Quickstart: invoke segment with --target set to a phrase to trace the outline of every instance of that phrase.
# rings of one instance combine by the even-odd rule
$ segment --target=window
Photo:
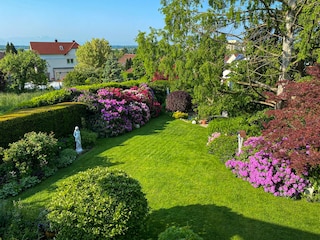
[[[73,64],[74,60],[73,62],[73,59],[67,59],[67,63],[69,64]]]
[[[59,48],[62,52],[64,49],[62,45],[60,45]]]

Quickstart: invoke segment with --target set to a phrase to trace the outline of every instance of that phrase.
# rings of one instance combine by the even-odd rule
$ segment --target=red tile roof
[[[30,42],[30,49],[35,51],[39,53],[41,55],[65,55],[72,49],[77,49],[80,45],[76,42],[75,41],[69,42],[60,42],[57,41],[53,42]]]
[[[119,58],[118,62],[124,66],[125,65],[127,60],[131,59],[133,60],[136,55],[137,54],[125,54],[120,58]]]

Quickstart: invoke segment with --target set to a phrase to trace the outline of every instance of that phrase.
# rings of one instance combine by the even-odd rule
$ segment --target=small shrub
[[[187,227],[177,227],[174,226],[167,228],[164,232],[160,233],[158,237],[158,240],[204,240],[200,236]]]
[[[144,194],[138,181],[130,177],[122,171],[112,171],[106,168],[99,167],[94,169],[90,169],[84,172],[81,172],[69,178],[67,182],[57,189],[57,193],[48,206],[48,211],[47,218],[51,225],[51,229],[58,233],[55,239],[133,239],[137,238],[144,224],[144,221],[148,213],[148,205]]]
[[[81,132],[81,139],[82,147],[85,148],[89,148],[93,147],[96,143],[98,137],[98,133],[92,131],[88,129],[82,129]]]
[[[172,118],[178,119],[183,118],[184,119],[188,118],[188,113],[181,112],[179,111],[175,111],[172,116],[174,117]]]
[[[58,168],[62,168],[67,166],[69,165],[76,159],[77,155],[76,151],[73,149],[68,148],[63,150],[62,150],[59,155],[57,166]]]
[[[177,91],[172,92],[167,96],[166,101],[166,110],[170,112],[180,111],[181,112],[187,112],[191,110],[192,108],[192,101],[191,103],[192,98],[191,98],[190,94],[184,91],[179,90]]]
[[[234,157],[237,149],[237,136],[235,135],[220,135],[214,139],[212,135],[211,137],[210,135],[207,145],[210,153],[218,157],[223,163],[228,160]]]
[[[20,193],[22,189],[20,185],[16,180],[13,180],[9,182],[5,184],[4,184],[0,190],[0,199],[4,199],[10,196],[15,196],[19,194],[19,191]]]

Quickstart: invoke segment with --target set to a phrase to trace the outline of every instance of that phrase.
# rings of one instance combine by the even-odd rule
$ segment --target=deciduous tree
[[[232,67],[233,73],[228,81],[233,83],[232,89],[218,89],[221,87],[216,84],[215,91],[220,96],[215,99],[221,99],[221,95],[228,98],[232,97],[246,96],[244,102],[248,103],[261,104],[274,107],[276,102],[266,101],[265,91],[281,93],[283,88],[279,81],[290,80],[305,75],[304,64],[315,61],[319,59],[319,35],[320,5],[317,0],[241,0],[237,1],[231,0],[162,0],[161,12],[165,15],[165,26],[163,30],[152,30],[148,37],[140,32],[138,39],[139,48],[137,53],[149,58],[145,64],[145,68],[148,75],[160,68],[172,79],[179,76],[179,82],[188,87],[205,85],[202,79],[197,76],[198,83],[193,74],[177,75],[179,61],[186,64],[179,65],[183,69],[179,73],[189,73],[188,68],[199,74],[200,65],[208,62],[201,62],[195,56],[202,51],[203,57],[211,58],[211,68],[222,69],[224,65],[218,60],[218,54],[212,50],[213,40],[220,47],[222,42],[217,37],[222,37],[238,39],[243,45],[243,52],[246,58],[246,62]],[[188,59],[193,59],[192,66],[187,62],[185,56],[195,54]],[[204,41],[212,43],[204,45]],[[210,76],[212,82],[213,75]]]
[[[104,39],[93,38],[92,40],[87,42],[78,48],[76,52],[76,55],[78,63],[76,67],[76,68],[85,69],[103,69],[108,58],[112,51],[108,41]]]
[[[6,54],[4,58],[0,60],[0,69],[5,75],[5,77],[8,87],[9,88],[17,92],[23,92],[25,88],[25,83],[29,82],[35,85],[43,85],[47,84],[48,80],[46,76],[47,68],[46,61],[40,58],[38,54],[32,51],[18,51],[17,54],[10,53]]]

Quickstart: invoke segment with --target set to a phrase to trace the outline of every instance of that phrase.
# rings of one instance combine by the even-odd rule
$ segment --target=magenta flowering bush
[[[150,120],[151,116],[156,116],[160,113],[161,107],[158,109],[154,107],[157,103],[152,91],[147,85],[143,85],[140,87],[134,87],[124,90],[120,88],[107,88],[99,89],[95,95],[89,92],[84,92],[78,97],[78,101],[88,104],[88,109],[95,113],[95,114],[90,121],[92,128],[104,137],[111,136],[115,136],[131,131],[136,127],[139,127],[145,124]]]
[[[272,156],[273,155],[264,149],[258,150],[259,146],[264,142],[263,137],[256,137],[254,138],[249,138],[244,144],[243,152],[236,158],[229,160],[225,163],[226,167],[232,170],[235,175],[240,178],[251,183],[251,185],[257,188],[259,187],[263,187],[265,192],[269,192],[276,196],[299,198],[309,184],[309,181],[302,176],[297,175],[294,170],[290,166],[290,160],[278,159]],[[244,160],[241,155],[249,156]]]

